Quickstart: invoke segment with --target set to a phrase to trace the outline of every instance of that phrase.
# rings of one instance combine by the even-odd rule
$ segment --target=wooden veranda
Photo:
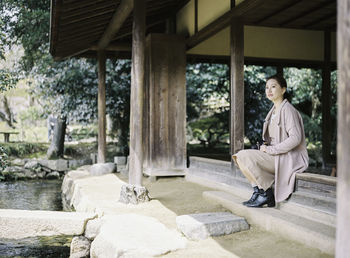
[[[283,1],[269,0],[223,0],[219,2],[206,0],[105,0],[101,1],[91,0],[80,1],[74,0],[51,0],[51,21],[50,52],[57,61],[71,57],[92,57],[98,59],[99,67],[98,115],[99,119],[98,154],[98,162],[105,162],[106,157],[105,108],[105,60],[110,57],[119,58],[132,58],[132,66],[129,183],[135,185],[141,185],[142,173],[146,170],[162,174],[182,174],[186,167],[185,115],[185,70],[186,60],[229,60],[231,72],[231,119],[230,123],[231,145],[231,154],[243,148],[244,126],[244,107],[243,74],[244,64],[256,64],[275,65],[280,72],[284,66],[315,67],[322,69],[323,83],[322,89],[323,147],[323,159],[329,161],[330,145],[331,139],[327,129],[331,127],[330,112],[330,72],[338,66],[338,123],[337,166],[338,170],[337,225],[337,236],[336,257],[347,257],[350,252],[350,246],[346,244],[350,236],[349,224],[350,216],[350,204],[346,197],[350,192],[350,158],[350,121],[347,114],[350,110],[350,10],[350,2],[346,0],[287,0]],[[175,95],[176,101],[171,101]]]

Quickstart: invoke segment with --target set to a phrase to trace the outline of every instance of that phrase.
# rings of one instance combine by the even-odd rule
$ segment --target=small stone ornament
[[[145,187],[128,184],[121,186],[121,190],[120,197],[119,201],[126,204],[130,203],[133,204],[137,204],[142,202],[146,202],[150,201],[150,197],[149,196],[148,191]]]

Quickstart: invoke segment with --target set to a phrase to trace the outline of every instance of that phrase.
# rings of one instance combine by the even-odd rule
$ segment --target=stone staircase
[[[276,208],[272,209],[247,208],[240,203],[251,196],[252,190],[251,186],[239,170],[231,169],[231,162],[195,157],[190,157],[190,166],[185,179],[217,190],[204,192],[203,196],[208,199],[219,203],[237,215],[245,217],[248,222],[258,226],[266,230],[274,232],[288,238],[305,244],[311,247],[315,247],[328,254],[334,254],[335,244],[336,210],[336,178],[327,176],[314,174],[306,172],[297,175],[296,190],[288,200],[278,204]]]

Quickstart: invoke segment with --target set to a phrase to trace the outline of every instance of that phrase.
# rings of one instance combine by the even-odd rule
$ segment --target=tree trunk
[[[62,118],[58,117],[54,128],[53,137],[52,141],[47,153],[47,158],[49,159],[53,159],[63,157],[64,151],[64,145],[66,126],[66,117]]]

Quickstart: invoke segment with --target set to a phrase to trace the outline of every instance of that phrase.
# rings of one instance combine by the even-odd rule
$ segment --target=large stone
[[[121,187],[120,197],[119,201],[126,204],[130,203],[132,204],[136,204],[144,202],[150,201],[149,194],[148,196],[148,191],[145,187],[126,184]]]
[[[13,239],[17,239],[29,237],[42,236],[74,235],[80,235],[84,233],[85,226],[88,220],[93,219],[97,216],[93,213],[69,212],[47,211],[12,210],[9,209],[5,210],[0,210],[0,238]]]
[[[205,239],[211,236],[216,236],[225,235],[240,231],[249,229],[249,225],[243,217],[236,216],[228,212],[215,212],[213,213],[205,213],[185,215],[179,216],[176,218],[176,222],[178,229],[182,231],[186,237],[192,240],[200,240]]]
[[[70,250],[70,258],[88,258],[90,255],[90,248],[91,244],[90,240],[83,236],[74,236],[72,240]]]
[[[148,257],[159,256],[178,249],[185,248],[186,244],[186,239],[179,234],[178,232],[170,230],[157,220],[153,218],[134,214],[123,214],[114,216],[103,224],[100,230],[100,232],[91,244],[91,250],[90,254],[92,258],[136,257]]]
[[[52,170],[59,171],[67,171],[68,169],[68,160],[60,159],[56,160],[40,160],[39,163],[43,166],[48,168]]]
[[[98,176],[106,174],[113,173],[115,170],[115,164],[113,163],[99,163],[92,165],[89,170],[90,174],[90,175],[94,176]]]
[[[27,161],[29,162],[25,163],[24,168],[33,170],[37,170],[41,168],[41,166],[37,160],[30,160],[32,161]]]

